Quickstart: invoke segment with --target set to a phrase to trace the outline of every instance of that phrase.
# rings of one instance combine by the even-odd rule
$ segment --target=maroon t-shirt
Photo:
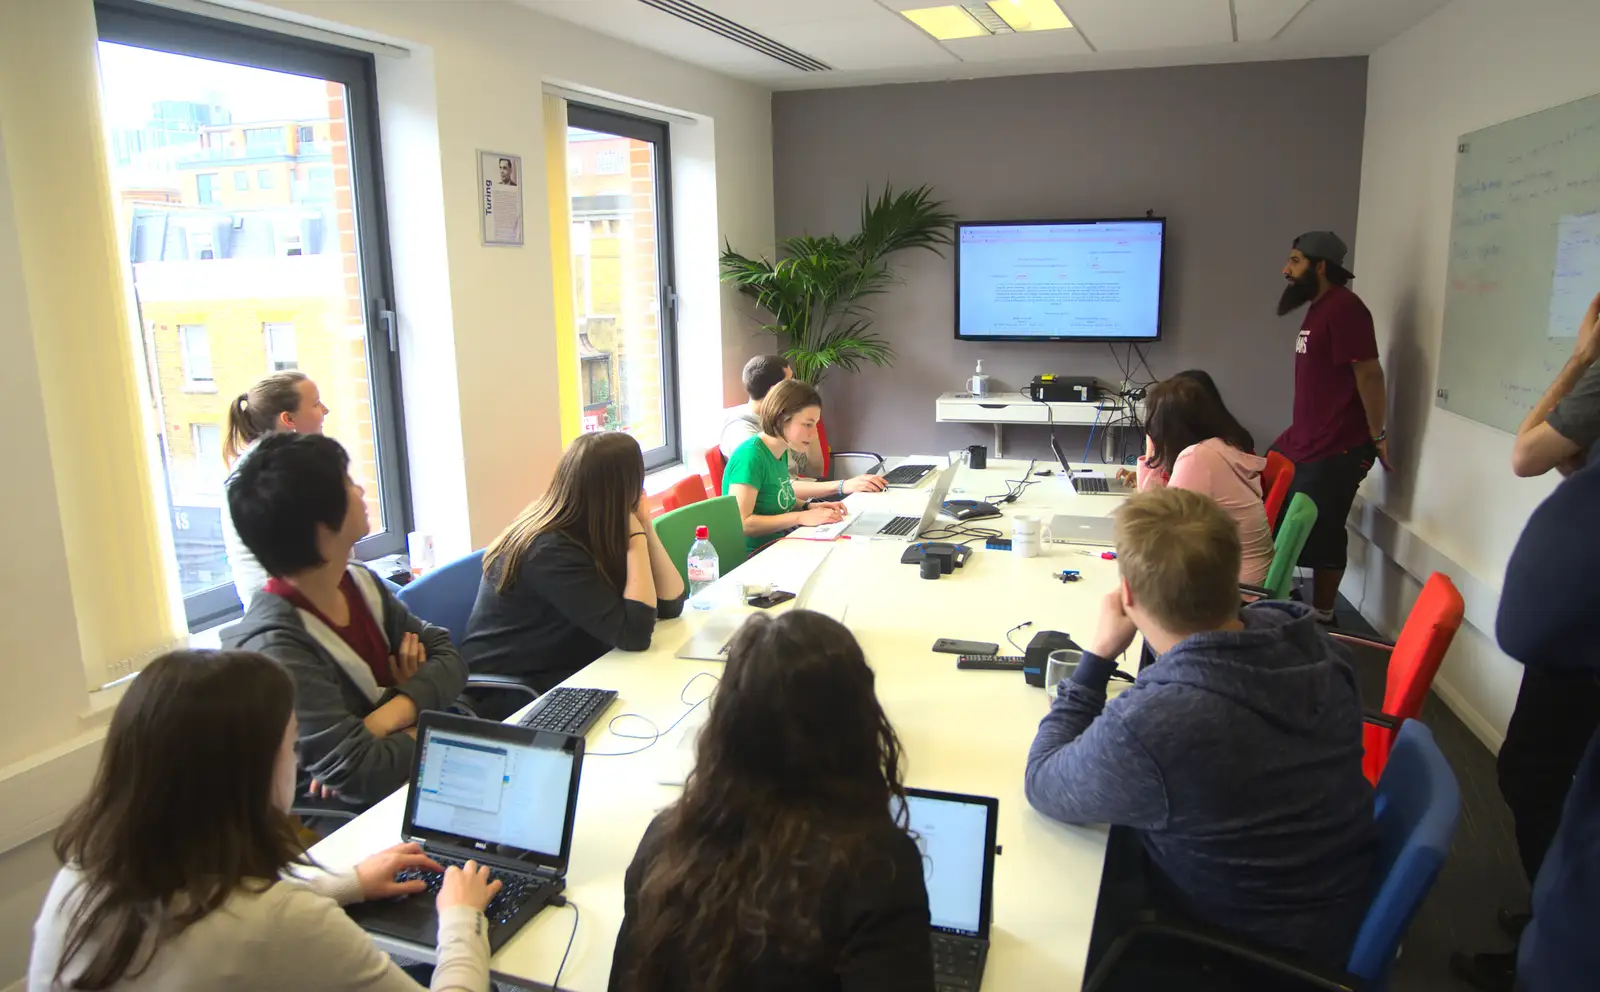
[[[1308,307],[1296,344],[1293,422],[1273,445],[1294,463],[1319,460],[1365,444],[1371,439],[1367,417],[1357,389],[1353,363],[1379,358],[1371,314],[1360,298],[1346,287],[1334,286]]]
[[[320,619],[366,663],[380,687],[391,687],[396,684],[390,664],[390,653],[387,642],[359,589],[347,570],[338,586],[346,601],[349,614],[349,623],[343,627],[335,624],[292,585],[276,577],[269,579],[264,587],[264,591],[280,596],[300,609],[308,610]]]

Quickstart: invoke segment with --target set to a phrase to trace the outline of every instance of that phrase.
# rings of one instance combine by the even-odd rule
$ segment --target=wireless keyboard
[[[906,464],[893,469],[884,476],[887,484],[895,486],[907,486],[912,485],[919,481],[932,471],[935,466],[926,464]]]
[[[520,721],[521,725],[540,730],[576,735],[584,734],[618,695],[617,691],[606,689],[557,687],[546,692],[536,701],[534,708]]]

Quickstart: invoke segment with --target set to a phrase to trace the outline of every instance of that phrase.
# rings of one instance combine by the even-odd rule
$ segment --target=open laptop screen
[[[417,762],[408,808],[408,832],[429,840],[535,864],[564,865],[570,846],[570,829],[582,739],[463,718],[425,720],[420,729]]]
[[[910,828],[922,853],[932,928],[972,937],[987,937],[992,888],[996,801],[985,797],[969,797],[907,789],[907,802]]]

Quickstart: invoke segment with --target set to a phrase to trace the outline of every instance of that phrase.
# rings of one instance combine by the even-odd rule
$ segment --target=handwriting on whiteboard
[[[1557,243],[1552,288],[1549,303],[1548,336],[1552,338],[1576,338],[1580,322],[1589,303],[1600,288],[1600,211],[1576,215],[1563,215],[1557,226]]]

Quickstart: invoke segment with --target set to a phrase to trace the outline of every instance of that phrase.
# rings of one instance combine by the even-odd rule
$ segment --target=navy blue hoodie
[[[1600,548],[1600,462],[1594,462],[1564,482],[1533,512],[1508,563],[1495,628],[1501,649],[1525,665],[1586,672],[1600,678],[1600,582],[1595,581]],[[1567,795],[1561,823],[1533,886],[1533,920],[1520,938],[1518,971],[1522,986],[1531,992],[1572,992],[1595,989],[1600,973],[1600,945],[1595,932],[1600,923],[1600,733],[1592,739]]]
[[[1136,828],[1154,864],[1195,918],[1272,945],[1297,950],[1342,968],[1371,896],[1377,833],[1373,821],[1373,792],[1362,772],[1362,714],[1354,673],[1341,648],[1318,628],[1307,606],[1274,602],[1254,604],[1241,612],[1245,630],[1207,632],[1186,638],[1141,673],[1133,686],[1107,704],[1105,689],[1114,662],[1087,654],[1071,680],[1065,681],[1029,752],[1025,786],[1030,804],[1052,818],[1072,823],[1103,822]]]

